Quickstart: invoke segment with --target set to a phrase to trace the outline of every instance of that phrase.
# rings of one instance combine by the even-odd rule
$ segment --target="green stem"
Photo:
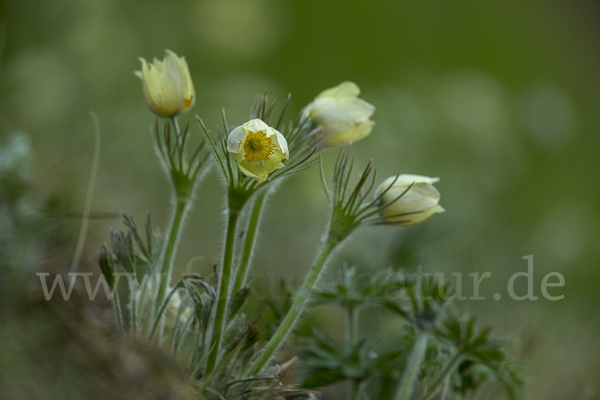
[[[239,212],[231,210],[229,212],[223,263],[223,267],[219,278],[219,287],[216,312],[213,327],[211,342],[211,350],[207,362],[207,368],[206,373],[210,374],[213,370],[216,364],[220,347],[222,334],[223,334],[225,318],[229,299],[229,295],[233,254],[235,239],[236,228]]]
[[[305,291],[313,288],[323,269],[329,257],[340,241],[329,237],[318,258],[308,275],[293,304],[282,322],[265,347],[262,353],[249,369],[248,376],[254,376],[258,375],[269,361],[279,347],[284,341],[292,329],[304,308],[306,300]]]
[[[428,389],[421,399],[422,400],[428,400],[435,395],[439,387],[451,373],[455,370],[457,366],[462,360],[462,353],[457,353],[448,363],[441,373],[437,376],[433,383]]]
[[[163,303],[167,289],[168,288],[174,263],[176,251],[183,227],[183,222],[189,203],[187,199],[180,199],[177,200],[170,228],[167,235],[167,242],[163,258],[163,262],[159,280],[159,290],[157,300],[156,302],[157,308]]]
[[[351,352],[356,341],[357,333],[357,311],[355,306],[350,306],[346,308],[346,339],[348,348]],[[347,381],[347,389],[348,393],[347,398],[350,400],[355,400],[358,395],[358,390],[359,386],[358,382],[354,380]]]
[[[256,196],[246,231],[245,240],[240,264],[236,273],[236,277],[233,289],[233,293],[235,293],[241,289],[247,281],[248,269],[255,242],[256,234],[258,227],[262,209],[266,196],[266,191],[260,191]]]
[[[427,349],[428,336],[426,333],[418,331],[417,334],[417,339],[412,351],[399,388],[395,397],[396,400],[409,400],[412,394],[415,384],[417,380],[419,371]]]
[[[180,136],[180,130],[177,117],[175,116],[173,116],[169,118],[174,130],[176,134],[178,144],[180,144],[179,140]]]
[[[174,180],[174,186],[175,208],[171,222],[170,228],[166,235],[166,247],[163,255],[161,272],[159,278],[159,289],[157,298],[155,311],[160,307],[165,297],[167,289],[169,285],[178,243],[180,238],[183,226],[183,222],[189,202],[189,196],[180,196],[179,191],[178,182]],[[177,118],[174,116],[169,119],[172,125],[177,139],[177,147],[181,146],[180,139],[181,135]],[[172,178],[174,170],[172,170],[167,172]],[[176,168],[176,165],[171,165],[170,168]]]

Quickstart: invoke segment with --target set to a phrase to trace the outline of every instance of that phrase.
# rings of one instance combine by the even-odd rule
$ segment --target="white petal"
[[[271,129],[275,132],[277,142],[282,153],[286,159],[289,158],[289,151],[287,143],[287,141],[283,135],[278,131],[274,129]]]
[[[397,179],[396,176],[388,177],[380,186],[380,192],[384,190],[393,184],[394,187],[398,187],[402,186],[406,187],[414,183],[423,183],[432,184],[438,182],[439,178],[435,177],[435,178],[425,176],[409,174],[400,174]]]
[[[227,150],[232,153],[239,153],[243,148],[243,143],[247,135],[246,131],[244,130],[243,126],[238,126],[230,133],[228,137]]]
[[[406,187],[394,187],[384,194],[383,199],[384,203],[394,202],[386,208],[386,214],[395,214],[416,212],[426,210],[437,205],[440,199],[440,194],[433,186],[423,183],[413,184],[408,191]]]
[[[401,174],[398,180],[395,185],[401,184],[399,185],[409,185],[414,182],[415,183],[424,183],[431,184],[435,183],[439,181],[439,177],[430,177],[418,175],[410,174]]]

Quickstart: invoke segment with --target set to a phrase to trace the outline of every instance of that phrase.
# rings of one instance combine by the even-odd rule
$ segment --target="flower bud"
[[[180,312],[179,310],[181,306],[182,300],[179,290],[176,290],[170,298],[166,308],[165,317],[165,321],[168,326],[171,326],[178,322],[176,319],[179,314],[179,321],[185,321],[190,315],[192,311],[190,307],[188,306]]]
[[[398,177],[394,176],[387,179],[380,185],[378,192],[382,195],[382,204],[387,205],[381,212],[385,222],[392,224],[404,226],[412,225],[423,221],[429,218],[432,214],[444,212],[443,207],[439,205],[440,195],[438,191],[432,184],[440,180],[437,178],[433,178],[417,175],[403,174]]]
[[[144,96],[150,110],[157,115],[161,117],[172,117],[183,113],[189,110],[195,102],[195,92],[188,67],[187,63],[184,57],[179,57],[173,52],[166,49],[164,61],[160,61],[155,58],[150,65],[145,59],[140,58],[142,65],[142,70],[134,72],[142,81]]]
[[[268,174],[284,166],[282,161],[290,157],[286,140],[281,133],[270,127],[260,119],[254,119],[234,129],[229,135],[227,148],[237,162],[239,168],[245,175],[260,181],[263,181],[267,179]]]
[[[344,82],[339,85],[322,92],[303,110],[304,116],[314,126],[319,126],[323,127],[323,133],[327,135],[323,140],[323,145],[327,147],[341,146],[364,138],[369,135],[375,123],[369,118],[374,114],[375,107],[369,103],[359,98],[360,90],[354,82]]]

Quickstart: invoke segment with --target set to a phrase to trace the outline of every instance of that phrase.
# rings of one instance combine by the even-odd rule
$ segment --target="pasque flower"
[[[423,176],[407,174],[403,174],[388,178],[379,186],[379,194],[382,194],[382,204],[389,204],[380,212],[387,223],[405,226],[412,225],[424,221],[434,214],[444,212],[443,207],[439,205],[440,195],[438,190],[432,185],[440,179]]]
[[[184,57],[179,57],[172,51],[166,49],[164,61],[155,60],[149,64],[145,59],[140,58],[142,65],[142,70],[134,72],[142,81],[144,96],[150,110],[160,117],[172,117],[183,113],[189,110],[195,102],[195,92],[188,67],[187,63]]]
[[[275,129],[270,127],[260,119],[253,119],[236,128],[229,134],[227,148],[236,161],[241,171],[246,175],[260,181],[266,180],[269,173],[283,167],[283,160],[290,158],[286,139],[282,134]]]
[[[321,92],[303,111],[304,115],[313,126],[319,126],[323,128],[323,133],[327,135],[323,140],[323,145],[328,147],[339,146],[360,140],[369,135],[375,123],[369,118],[374,114],[375,107],[369,103],[359,98],[360,90],[354,82],[343,82],[337,86]]]

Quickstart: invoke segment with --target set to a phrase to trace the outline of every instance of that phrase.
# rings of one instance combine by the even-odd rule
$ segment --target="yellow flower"
[[[339,146],[360,140],[369,135],[375,123],[369,118],[374,114],[375,107],[369,103],[359,98],[360,90],[354,82],[344,82],[337,86],[321,92],[304,110],[304,116],[315,126],[321,126],[326,136],[323,141],[323,145],[328,147]]]
[[[183,113],[189,110],[195,102],[195,92],[189,71],[187,63],[184,57],[179,57],[172,51],[166,49],[164,61],[160,61],[155,58],[150,65],[145,59],[140,58],[142,65],[142,70],[134,72],[142,81],[144,96],[150,110],[160,117],[172,117]]]
[[[417,175],[403,174],[398,177],[394,176],[387,179],[379,186],[379,195],[387,189],[382,198],[383,204],[390,204],[381,211],[385,221],[389,223],[404,226],[412,225],[424,221],[434,214],[444,212],[443,206],[439,206],[440,194],[432,184],[440,180],[437,178],[433,178]]]
[[[228,138],[228,150],[232,155],[236,161],[241,171],[246,175],[262,182],[267,179],[268,174],[284,166],[282,161],[290,157],[286,140],[281,133],[270,127],[260,119],[254,119],[234,129],[230,134]]]

